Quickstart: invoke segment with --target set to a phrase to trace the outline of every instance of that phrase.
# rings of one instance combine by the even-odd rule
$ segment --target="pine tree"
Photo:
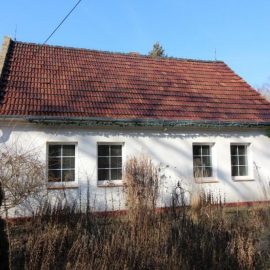
[[[149,57],[150,56],[154,58],[161,57],[166,57],[165,52],[163,48],[159,43],[160,42],[156,42],[156,44],[155,42],[152,49],[149,53]]]

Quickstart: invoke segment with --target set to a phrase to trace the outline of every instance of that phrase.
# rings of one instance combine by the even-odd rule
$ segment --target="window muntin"
[[[122,145],[118,144],[98,144],[98,181],[104,181],[121,180],[122,178]]]
[[[203,145],[195,144],[197,145],[193,145],[193,174],[194,178],[199,178],[212,177],[213,175],[212,157],[211,154],[211,145],[207,145],[201,144]]]
[[[48,181],[51,182],[70,182],[75,181],[75,145],[73,144],[49,144],[48,147]]]
[[[247,149],[247,145],[240,144],[238,145],[231,145],[231,172],[232,176],[247,176],[248,174],[248,164]]]

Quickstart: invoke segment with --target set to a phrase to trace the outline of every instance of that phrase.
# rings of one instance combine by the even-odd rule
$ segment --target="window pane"
[[[238,148],[238,155],[245,155],[246,153],[246,146],[244,145],[239,145]]]
[[[232,176],[238,176],[238,167],[236,166],[232,166]]]
[[[195,178],[202,177],[203,175],[202,171],[202,167],[194,167],[193,174]]]
[[[48,163],[48,168],[51,169],[61,169],[61,159],[60,157],[58,158],[49,158]]]
[[[63,170],[62,173],[62,177],[63,177],[62,181],[67,182],[76,180],[75,179],[75,170]]]
[[[109,169],[99,169],[98,172],[98,180],[100,181],[105,180],[109,180]]]
[[[203,177],[211,177],[212,175],[212,168],[210,167],[204,167],[203,170]]]
[[[48,181],[51,182],[61,182],[61,170],[49,170],[48,173]]]
[[[232,165],[238,165],[238,160],[237,156],[233,156],[232,155],[231,160]]]
[[[245,166],[239,166],[239,176],[247,176],[247,167]]]
[[[203,156],[202,159],[203,165],[206,166],[211,166],[211,157],[209,156]]]
[[[63,156],[75,156],[75,145],[63,145]]]
[[[197,145],[193,145],[193,156],[197,156],[195,155],[200,156],[201,154],[201,146]]]
[[[121,156],[122,154],[122,146],[120,145],[111,145],[111,156]]]
[[[206,145],[203,145],[202,148],[202,155],[210,155],[210,146]]]
[[[122,169],[112,169],[111,172],[111,180],[121,180],[122,178]]]
[[[63,160],[63,169],[74,169],[75,167],[75,158],[73,157],[64,157]]]
[[[109,168],[109,158],[107,157],[102,157],[100,158],[99,156],[98,161],[98,168]]]
[[[49,145],[49,156],[61,156],[61,145]]]
[[[239,165],[246,165],[246,156],[239,156]]]
[[[121,168],[122,166],[122,158],[120,157],[112,157],[111,160],[111,168]]]
[[[201,159],[200,157],[194,157],[193,160],[193,165],[194,167],[198,166],[202,166]]]
[[[235,145],[231,145],[231,155],[237,155],[237,146]]]
[[[98,156],[109,156],[109,145],[98,145]]]

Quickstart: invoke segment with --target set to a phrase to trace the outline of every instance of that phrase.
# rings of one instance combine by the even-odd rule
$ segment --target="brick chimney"
[[[11,42],[11,38],[7,36],[4,36],[4,37],[1,50],[0,55],[0,79],[2,74],[2,73],[6,59],[9,47]]]

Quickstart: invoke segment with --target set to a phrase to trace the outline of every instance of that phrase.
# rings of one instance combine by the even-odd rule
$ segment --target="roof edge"
[[[51,126],[55,125],[74,126],[89,126],[102,127],[106,126],[135,127],[161,127],[165,128],[190,127],[194,126],[195,127],[241,127],[245,128],[248,127],[252,128],[257,127],[263,128],[264,127],[270,127],[270,122],[258,122],[236,121],[227,121],[205,120],[173,120],[151,119],[121,119],[98,117],[72,117],[50,116],[18,116],[8,115],[4,116],[0,116],[0,120],[12,121],[25,121],[33,123],[38,123]]]

